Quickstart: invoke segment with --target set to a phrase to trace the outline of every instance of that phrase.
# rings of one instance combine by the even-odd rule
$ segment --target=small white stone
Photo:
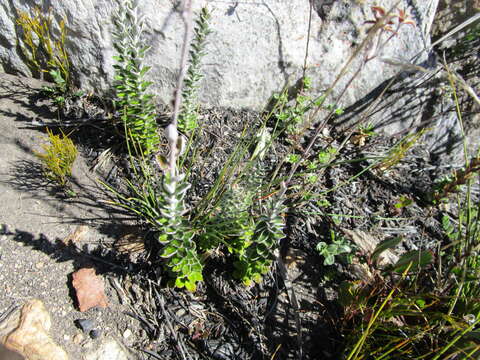
[[[186,313],[186,311],[185,310],[181,308],[182,309],[180,309],[176,312],[176,316],[179,317],[181,317],[185,315]]]
[[[89,353],[84,356],[84,360],[128,360],[129,358],[128,351],[113,338],[106,338],[93,352]]]
[[[126,339],[127,339],[132,336],[132,331],[130,329],[126,329],[123,334],[123,338]]]

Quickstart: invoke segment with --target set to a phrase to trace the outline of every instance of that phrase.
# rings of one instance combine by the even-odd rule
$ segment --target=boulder
[[[203,60],[204,77],[200,89],[200,100],[204,106],[262,109],[272,94],[289,85],[293,85],[302,76],[304,62],[317,92],[328,87],[339,73],[342,67],[365,37],[366,32],[371,25],[365,22],[374,19],[373,5],[390,9],[398,0],[344,0],[232,1],[194,0],[195,11],[206,5],[212,14],[211,27],[213,32],[209,37],[207,54]],[[9,0],[0,3],[0,68],[9,73],[31,74],[18,45],[21,29],[14,22],[20,11],[31,13],[38,4],[43,3],[43,11],[50,7],[56,21],[65,18],[68,32],[68,50],[74,70],[74,76],[81,88],[101,94],[111,90],[115,52],[112,45],[112,15],[119,4],[114,0],[64,1]],[[179,67],[179,61],[184,28],[181,17],[173,1],[141,0],[138,11],[145,16],[148,25],[144,35],[145,43],[153,46],[144,61],[153,67],[148,77],[155,84],[152,89],[160,102],[170,103]],[[425,61],[427,54],[421,51],[430,44],[429,32],[438,0],[400,0],[398,8],[407,10],[414,22],[414,26],[403,26],[399,33],[383,49],[381,56],[408,61],[420,52],[417,62]],[[354,83],[348,88],[342,101],[343,106],[351,104],[399,71],[398,67],[381,62],[380,57],[368,63]],[[353,72],[361,62],[361,57],[350,66]],[[337,95],[347,83],[346,79],[337,86]],[[306,55],[307,41],[310,46]]]

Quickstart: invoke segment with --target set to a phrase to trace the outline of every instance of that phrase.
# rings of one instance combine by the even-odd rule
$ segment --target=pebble
[[[39,262],[35,264],[36,269],[39,270],[43,268],[44,267],[44,263],[43,262]]]
[[[89,319],[79,319],[76,321],[78,325],[85,333],[90,333],[88,332],[92,331],[95,326],[93,321]]]
[[[77,345],[81,343],[82,342],[84,338],[82,333],[77,333],[73,338],[73,343],[77,344]]]
[[[1,235],[5,235],[9,233],[8,228],[9,227],[5,224],[1,224],[0,227],[0,233]]]
[[[95,329],[90,332],[90,335],[92,339],[96,339],[100,337],[101,335],[101,330],[97,329]]]
[[[126,339],[127,339],[132,335],[132,331],[130,329],[126,329],[123,334],[123,338]]]
[[[175,313],[177,317],[181,318],[182,317],[186,314],[186,311],[182,308],[181,308]]]

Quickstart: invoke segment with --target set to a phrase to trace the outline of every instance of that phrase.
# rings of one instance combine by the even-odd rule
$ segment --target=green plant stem
[[[366,329],[363,333],[361,337],[357,342],[346,360],[352,360],[352,358],[356,360],[359,353],[364,345],[365,341],[370,334],[370,330],[385,307],[392,297],[394,293],[398,287],[398,283],[389,293],[382,303],[380,307],[370,319]],[[409,271],[412,264],[411,262],[403,272],[400,281],[403,281],[406,275]]]
[[[356,359],[364,344],[367,338],[370,334],[370,330],[371,328],[382,311],[395,292],[396,288],[393,288],[389,293],[379,308],[371,318],[368,324],[366,329],[363,333],[361,338],[360,339],[356,344],[354,348],[349,355],[347,359],[347,360]]]
[[[464,330],[437,353],[435,357],[431,359],[433,360],[437,360],[449,349],[454,345],[466,334],[474,329],[480,321],[480,318],[477,320]]]

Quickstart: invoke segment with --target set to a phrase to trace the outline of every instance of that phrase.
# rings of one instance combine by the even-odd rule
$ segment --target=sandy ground
[[[47,103],[38,100],[38,92],[42,85],[40,81],[0,74],[0,221],[2,225],[0,239],[0,314],[12,305],[22,305],[27,299],[37,298],[43,301],[52,317],[52,336],[70,355],[71,359],[80,359],[85,352],[98,346],[102,337],[109,335],[120,338],[127,328],[135,334],[129,338],[130,343],[139,331],[138,322],[123,314],[127,309],[120,302],[115,291],[108,281],[109,274],[115,271],[98,256],[92,256],[102,243],[112,243],[112,229],[116,224],[111,213],[99,200],[104,196],[88,166],[85,159],[79,156],[74,167],[73,188],[80,196],[70,199],[62,198],[43,176],[39,162],[32,151],[38,150],[44,136],[37,124],[55,117]],[[78,311],[71,281],[71,273],[84,266],[93,266],[105,279],[109,307],[105,309],[92,309],[83,314]],[[84,333],[83,341],[78,341],[81,331],[74,322],[82,317],[93,320],[103,335],[94,340]],[[87,233],[70,246],[63,245],[63,240],[81,225],[89,227]]]

